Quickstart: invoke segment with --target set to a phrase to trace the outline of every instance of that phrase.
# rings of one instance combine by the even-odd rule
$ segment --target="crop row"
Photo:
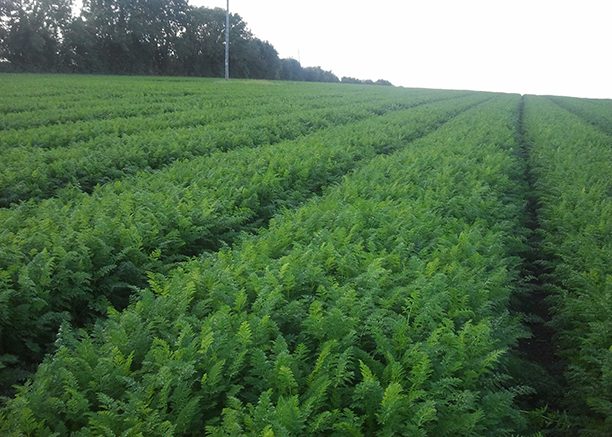
[[[186,98],[197,96],[218,101],[222,101],[228,98],[251,98],[255,97],[298,98],[336,97],[341,100],[365,94],[388,95],[396,95],[404,93],[427,92],[429,90],[405,90],[365,87],[346,87],[340,90],[332,85],[300,83],[288,84],[279,84],[269,83],[265,86],[243,81],[227,82],[200,78],[193,80],[174,82],[167,78],[154,81],[149,78],[119,77],[85,77],[68,76],[64,77],[56,75],[46,77],[39,75],[29,77],[21,75],[2,75],[7,79],[0,84],[0,91],[4,98],[0,105],[0,114],[16,114],[22,112],[42,111],[52,109],[66,109],[85,106],[92,102],[105,102],[110,105],[133,101],[152,102],[161,102],[165,99]]]
[[[194,109],[203,109],[211,107],[214,103],[200,95],[187,97],[183,96],[167,97],[153,100],[143,99],[138,100],[132,99],[121,101],[90,100],[82,103],[73,102],[63,108],[51,105],[48,109],[26,111],[3,114],[0,124],[0,129],[5,130],[29,129],[36,127],[85,121],[145,116],[161,113],[175,112],[185,107],[190,107]],[[250,104],[258,100],[254,99],[247,102]]]
[[[106,309],[109,301],[118,307],[125,306],[134,286],[145,285],[147,271],[162,272],[179,260],[206,250],[214,250],[231,241],[242,231],[256,228],[281,209],[294,206],[336,180],[360,162],[380,153],[386,153],[433,129],[453,115],[489,97],[484,93],[397,112],[330,129],[299,140],[251,149],[244,148],[177,163],[159,172],[139,175],[101,187],[91,195],[75,194],[66,199],[53,199],[0,212],[4,226],[0,234],[0,272],[3,280],[0,286],[0,335],[5,362],[23,368],[24,363],[38,361],[51,342],[60,323],[68,319],[80,325]]]
[[[122,99],[122,101],[91,100],[81,103],[74,102],[65,108],[60,108],[53,106],[46,110],[38,110],[7,114],[3,115],[0,121],[0,130],[22,130],[45,126],[97,120],[122,119],[134,117],[137,122],[140,117],[184,111],[189,109],[193,111],[209,111],[213,109],[221,109],[226,110],[230,107],[245,107],[269,104],[271,102],[284,103],[278,96],[265,96],[243,97],[233,99],[227,97],[215,99],[215,97],[199,95],[192,96],[174,96],[151,100],[147,99]],[[295,101],[299,103],[314,103],[296,96]],[[334,102],[335,98],[326,98],[322,96],[321,101]]]
[[[231,109],[253,110],[259,107],[260,110],[271,104],[279,105],[279,112],[292,109],[322,107],[370,100],[393,99],[398,102],[432,93],[418,90],[405,90],[395,95],[389,95],[379,92],[362,93],[363,95],[317,93],[313,95],[295,90],[289,95],[282,93],[215,93],[210,89],[206,89],[206,93],[152,97],[123,96],[115,99],[97,99],[87,94],[75,101],[74,98],[63,105],[59,103],[51,104],[47,109],[16,112],[4,114],[0,122],[0,129],[13,131],[0,133],[1,144],[11,144],[20,133],[32,141],[36,140],[36,133],[40,136],[45,127],[65,123],[67,128],[86,130],[95,121],[110,120],[123,121],[120,119],[133,118],[135,123],[157,113],[164,122],[163,115],[170,112],[201,111],[207,116],[220,115]],[[102,125],[107,126],[111,121],[107,121]],[[39,127],[31,132],[27,130]]]
[[[561,359],[565,362],[567,387],[563,405],[572,416],[576,434],[593,435],[607,435],[612,428],[612,319],[609,312],[612,307],[612,265],[609,260],[612,253],[612,176],[610,169],[612,150],[610,137],[574,115],[541,98],[529,97],[526,102],[526,133],[531,146],[530,160],[537,178],[536,193],[539,199],[541,230],[551,273],[547,279],[553,316],[552,324],[557,334],[555,341]]]
[[[241,146],[253,147],[299,137],[317,130],[363,119],[371,116],[425,103],[423,100],[415,99],[400,104],[387,102],[353,103],[328,109],[316,109],[283,115],[262,115],[248,119],[199,127],[146,132],[123,137],[111,136],[94,137],[91,141],[67,148],[50,149],[32,148],[14,148],[4,153],[3,158],[6,166],[0,169],[0,206],[5,207],[20,200],[49,198],[66,185],[72,185],[87,192],[91,191],[95,185],[118,179],[144,169],[157,169],[179,159],[185,159],[208,154],[217,150],[225,151]]]
[[[481,435],[508,434],[522,428],[521,414],[513,405],[514,392],[503,371],[505,352],[521,333],[517,322],[508,315],[507,304],[517,278],[517,262],[512,255],[520,224],[522,199],[515,182],[521,167],[514,156],[516,96],[503,96],[460,115],[436,131],[389,156],[376,158],[319,198],[294,211],[286,211],[257,236],[245,237],[233,248],[184,264],[166,276],[150,275],[150,288],[140,292],[139,300],[120,313],[112,311],[110,319],[99,323],[91,335],[75,334],[65,326],[57,340],[58,353],[41,365],[31,384],[22,388],[3,413],[5,427],[22,433],[79,431],[96,434],[142,434],[281,435],[351,434],[406,435]]]
[[[107,134],[122,136],[140,132],[202,125],[234,120],[268,114],[280,114],[307,109],[325,108],[333,101],[322,98],[316,101],[307,100],[285,101],[271,100],[254,104],[246,99],[244,101],[238,100],[223,104],[216,102],[207,101],[202,104],[192,103],[181,100],[173,107],[173,111],[149,114],[136,114],[132,116],[78,121],[56,125],[40,126],[24,129],[15,129],[0,131],[0,150],[4,151],[12,148],[22,146],[48,148],[66,147]],[[354,102],[361,103],[369,99],[363,98]],[[350,104],[352,99],[345,103]]]
[[[601,130],[608,135],[612,135],[612,105],[609,100],[598,101],[594,100],[565,97],[555,97],[549,98],[555,103],[565,109],[577,115],[590,124]]]

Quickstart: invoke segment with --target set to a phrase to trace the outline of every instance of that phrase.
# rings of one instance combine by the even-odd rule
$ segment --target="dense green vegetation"
[[[563,108],[577,115],[585,121],[593,125],[609,135],[612,135],[612,107],[608,101],[602,101],[590,99],[582,99],[563,97],[551,97],[551,100]]]
[[[177,79],[3,75],[0,90],[7,97],[0,105],[0,194],[0,392],[5,395],[0,413],[0,433],[4,435],[401,435],[529,435],[535,433],[606,435],[611,427],[611,319],[610,139],[605,123],[609,102],[468,92],[400,89],[370,86]],[[521,344],[552,342],[550,360],[561,363],[562,373],[530,378],[516,370],[546,372],[550,367]],[[549,379],[562,388],[563,399],[546,399]],[[531,320],[537,317],[555,334],[547,339]],[[535,281],[542,296],[531,295]]]
[[[376,96],[366,101],[354,97],[348,102],[338,101],[338,96],[322,97],[314,101],[305,98],[295,101],[286,101],[284,96],[271,96],[265,104],[261,95],[248,100],[243,95],[225,96],[222,110],[210,111],[215,102],[207,99],[204,106],[195,105],[193,101],[181,102],[175,106],[184,108],[181,112],[158,110],[162,113],[139,117],[120,117],[99,121],[71,122],[38,127],[0,131],[0,149],[5,148],[3,155],[6,165],[0,172],[0,206],[31,198],[43,199],[50,196],[66,185],[75,185],[85,191],[91,191],[97,183],[123,177],[143,169],[159,168],[176,160],[208,154],[216,150],[228,150],[236,147],[255,146],[295,138],[326,127],[339,125],[434,100],[458,96],[456,92],[439,92],[436,96],[416,92],[403,94],[404,99]],[[28,114],[19,113],[20,120],[27,119]],[[205,91],[199,94],[200,102]]]
[[[3,269],[11,274],[2,287],[9,297],[5,302],[9,315],[2,325],[3,331],[23,334],[4,338],[3,345],[7,352],[18,351],[18,355],[41,355],[40,344],[51,343],[60,321],[68,319],[80,325],[88,319],[87,307],[93,311],[107,308],[107,298],[117,307],[122,307],[132,286],[145,286],[146,272],[158,272],[185,256],[219,248],[221,244],[228,243],[242,230],[255,228],[282,208],[293,206],[335,180],[360,162],[378,153],[389,152],[412,138],[430,130],[462,108],[484,99],[477,95],[471,98],[444,104],[438,109],[431,105],[324,131],[300,140],[252,149],[248,148],[177,163],[161,171],[105,185],[90,195],[73,193],[62,198],[0,212],[5,226],[1,241],[6,251],[0,262]]]
[[[552,273],[547,279],[553,316],[552,323],[556,333],[559,355],[566,363],[566,379],[571,391],[564,401],[576,425],[574,432],[585,430],[590,435],[608,435],[612,428],[612,193],[612,138],[574,115],[555,106],[543,99],[530,97],[526,105],[526,134],[532,148],[530,160],[538,181],[536,188],[541,207],[540,212],[541,230]]]

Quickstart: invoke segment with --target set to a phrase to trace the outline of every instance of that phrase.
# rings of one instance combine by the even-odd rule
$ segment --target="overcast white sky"
[[[281,57],[297,58],[306,66],[320,66],[340,76],[351,76],[366,79],[387,79],[395,84],[410,87],[465,89],[612,98],[612,0],[462,0],[376,0],[230,0],[230,10],[241,15],[257,37],[272,42]],[[190,0],[190,4],[211,7],[225,7],[225,0]]]

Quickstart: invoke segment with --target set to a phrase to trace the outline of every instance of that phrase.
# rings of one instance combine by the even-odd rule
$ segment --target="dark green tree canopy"
[[[219,8],[191,7],[186,0],[84,0],[78,15],[73,15],[73,0],[0,0],[0,69],[18,71],[174,75],[203,76],[222,76],[224,67],[225,10]],[[319,67],[304,67],[295,59],[280,59],[276,50],[269,42],[256,38],[248,28],[247,23],[237,14],[230,14],[230,68],[232,77],[244,78],[334,82],[340,81],[334,74]]]

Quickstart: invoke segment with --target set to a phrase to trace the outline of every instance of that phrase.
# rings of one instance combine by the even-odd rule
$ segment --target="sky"
[[[293,57],[306,66],[319,66],[340,76],[350,76],[362,79],[386,79],[397,85],[409,87],[482,90],[528,94],[549,94],[581,97],[612,98],[612,0],[548,0],[375,0],[230,0],[230,10],[242,16],[256,37],[271,42],[281,57]],[[189,0],[193,6],[225,7],[225,0]]]

